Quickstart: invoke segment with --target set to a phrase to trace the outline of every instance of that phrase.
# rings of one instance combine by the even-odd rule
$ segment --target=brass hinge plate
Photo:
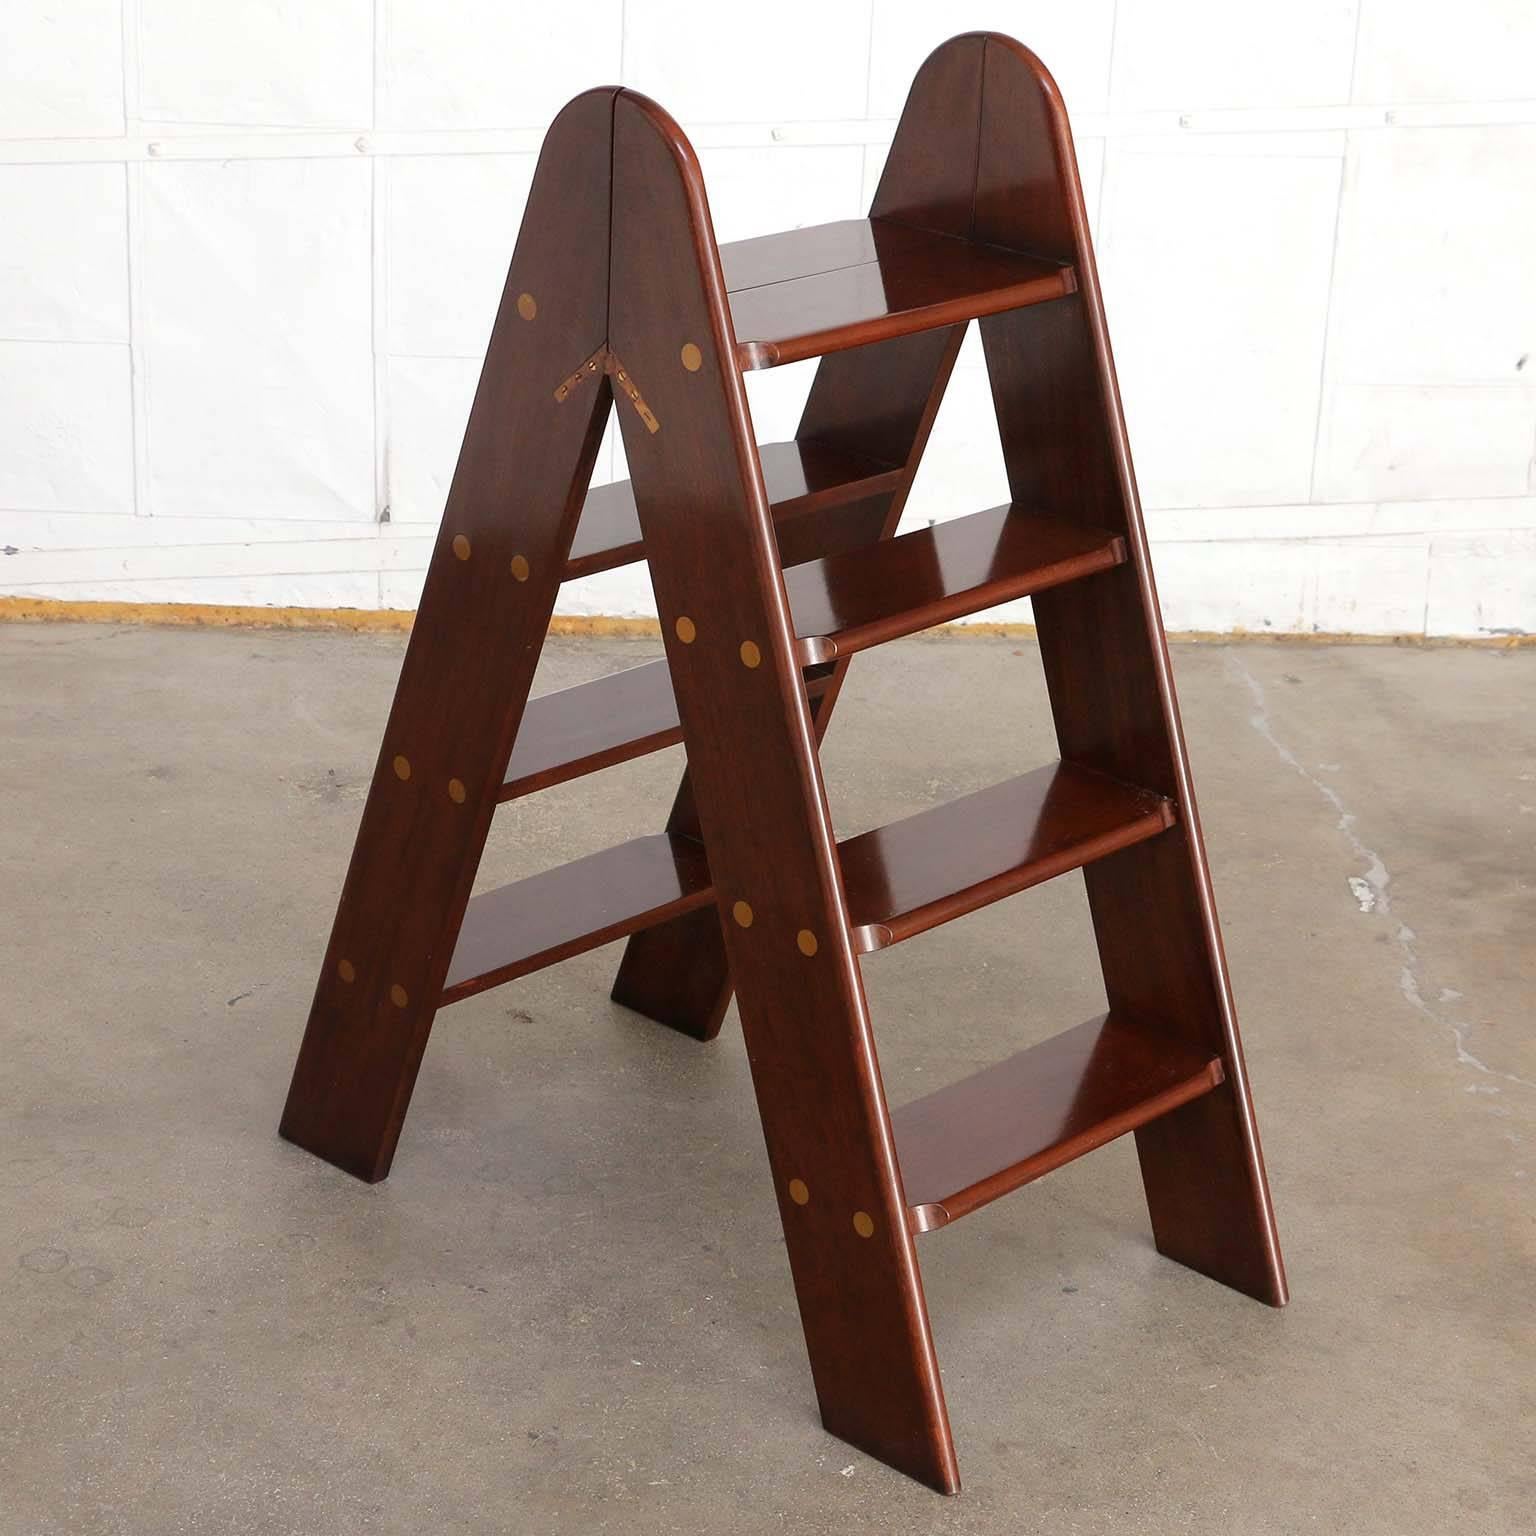
[[[560,383],[553,392],[557,402],[563,403],[577,386],[586,380],[606,371],[606,362],[608,355],[608,348],[604,343],[569,376]]]
[[[582,382],[601,373],[612,377],[616,386],[632,404],[648,431],[654,434],[660,429],[660,423],[650,409],[625,367],[605,343],[555,388],[554,395],[556,401],[563,403]]]

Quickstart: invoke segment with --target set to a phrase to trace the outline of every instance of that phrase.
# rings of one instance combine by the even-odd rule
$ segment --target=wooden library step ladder
[[[1133,1129],[1155,1238],[1162,1253],[1275,1306],[1286,1286],[1169,672],[1068,125],[1058,91],[1034,55],[1004,36],[968,34],[941,46],[916,76],[869,217],[717,247],[698,164],[676,122],[644,96],[610,87],[576,97],[548,132],[457,466],[282,1121],[283,1135],[365,1180],[387,1175],[433,1018],[441,1006],[628,934],[613,997],[701,1040],[714,1036],[735,988],[822,1417],[831,1431],[944,1492],[960,1485],[913,1239]],[[1027,593],[1032,599],[1062,761],[838,844],[824,793],[817,747],[854,652]],[[1074,868],[1085,878],[1109,1012],[893,1113],[878,1067],[858,958]],[[681,740],[688,766],[665,830],[470,899],[496,804]],[[1010,485],[1010,504],[896,537],[895,528],[967,323],[979,320]],[[529,686],[562,580],[646,558],[664,631],[666,660],[530,701]],[[756,445],[742,372],[821,356],[794,442]],[[633,483],[586,491],[606,417],[617,406]]]

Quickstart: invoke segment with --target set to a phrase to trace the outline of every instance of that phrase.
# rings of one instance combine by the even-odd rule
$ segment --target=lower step
[[[662,660],[615,672],[585,683],[529,699],[498,797],[503,802],[680,743],[683,737],[667,662]],[[815,699],[830,682],[830,668],[811,668],[803,675],[808,696]]]
[[[906,476],[903,468],[879,463],[827,443],[788,441],[760,445],[758,452],[775,521],[780,521],[895,490]],[[588,490],[563,577],[568,580],[642,560],[645,554],[633,488],[628,480]]]
[[[1054,764],[840,843],[839,851],[855,948],[862,953],[886,947],[1032,885],[1164,832],[1176,817],[1172,801],[1074,764]],[[446,1004],[712,902],[715,894],[701,843],[657,833],[473,898],[466,913],[440,1002]]]
[[[471,899],[439,1002],[443,1006],[712,902],[713,892],[702,844],[666,833],[640,838]]]
[[[892,1125],[912,1230],[920,1232],[936,1229],[1108,1142],[1220,1086],[1224,1079],[1221,1060],[1109,1014],[1085,1023],[893,1112]]]

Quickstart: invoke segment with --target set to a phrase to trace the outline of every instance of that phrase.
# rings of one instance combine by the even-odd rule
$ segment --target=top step
[[[1053,261],[878,219],[856,219],[784,232],[721,246],[720,252],[737,338],[737,360],[743,370],[766,368],[1047,301],[1076,291],[1075,269]]]

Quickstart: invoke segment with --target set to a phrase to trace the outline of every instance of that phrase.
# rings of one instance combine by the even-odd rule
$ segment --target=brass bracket
[[[629,399],[648,430],[653,434],[659,431],[660,424],[615,354],[609,351],[605,369],[613,376],[618,387]]]
[[[601,346],[572,374],[560,383],[554,391],[555,401],[563,403],[577,385],[601,372],[606,372],[606,362],[609,355],[606,343]]]
[[[559,384],[554,391],[555,401],[563,403],[580,383],[601,373],[611,376],[619,390],[630,400],[648,431],[654,434],[659,431],[660,423],[648,406],[624,366],[605,343],[583,362],[579,368]]]

